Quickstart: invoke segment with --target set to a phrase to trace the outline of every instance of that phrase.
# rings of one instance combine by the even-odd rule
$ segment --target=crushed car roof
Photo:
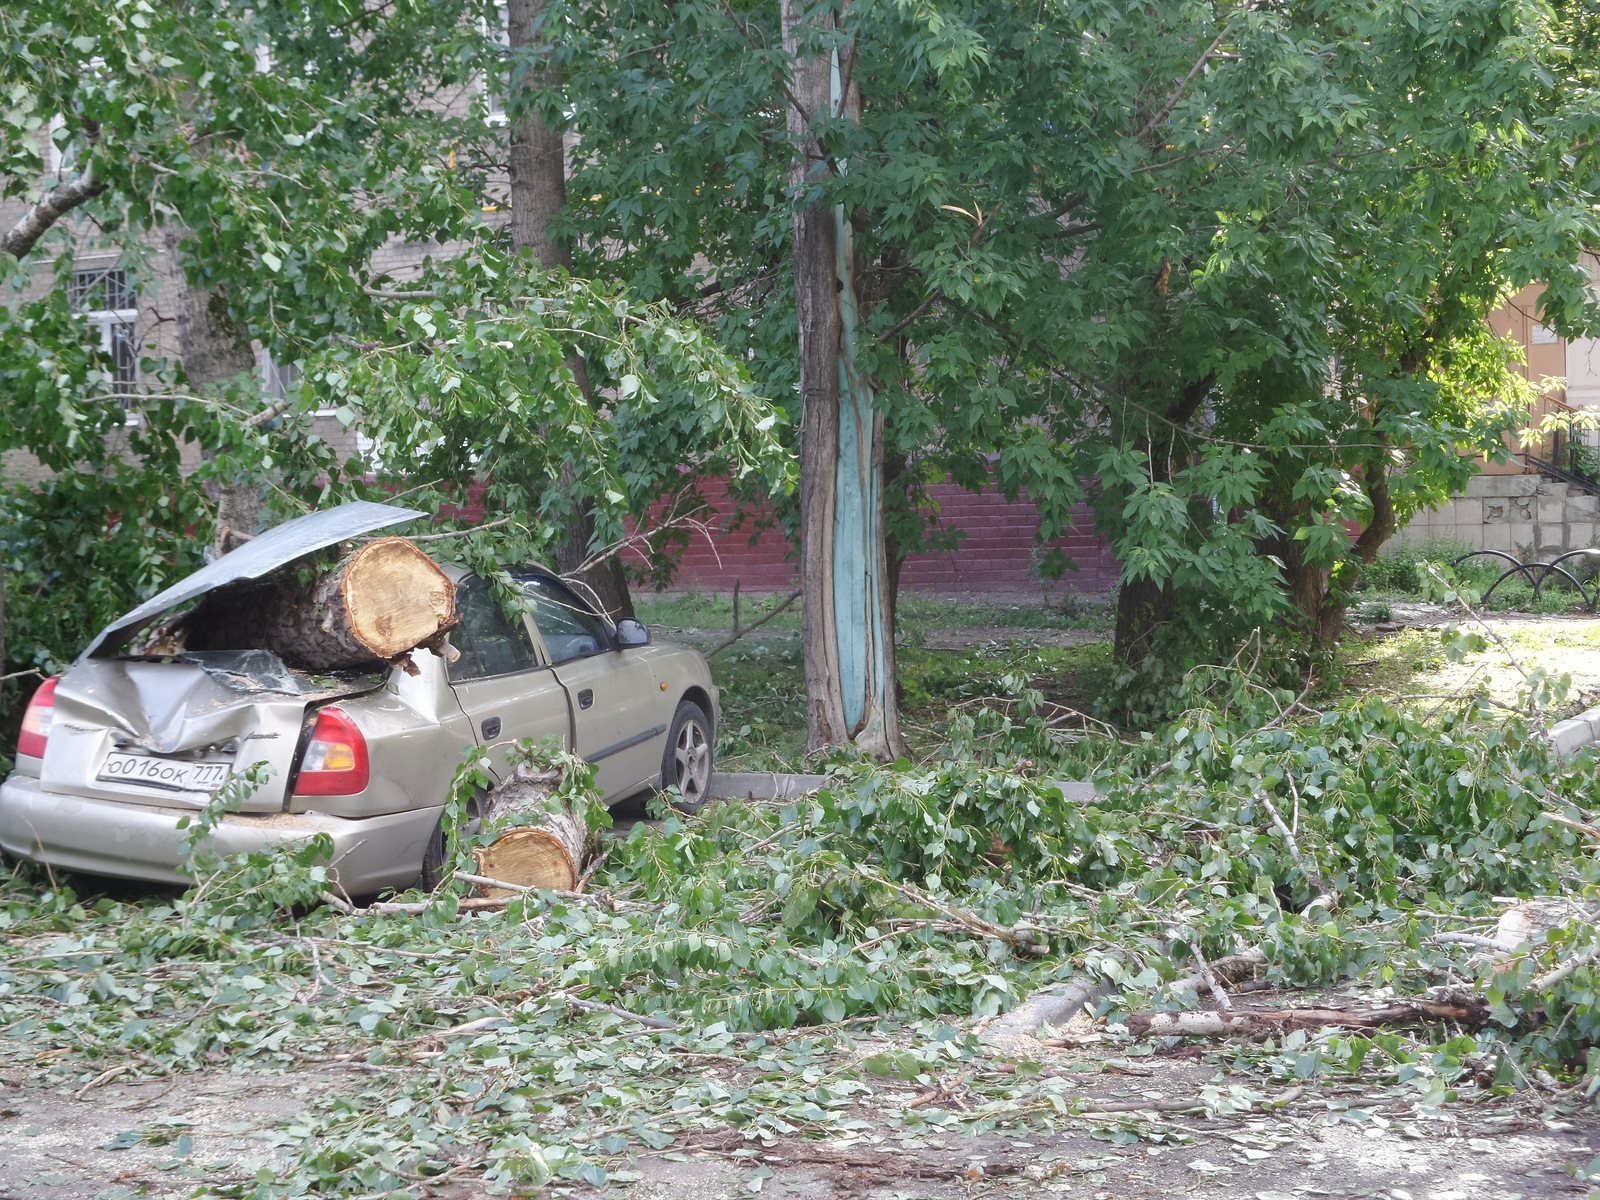
[[[356,501],[308,514],[275,526],[209,564],[144,603],[103,629],[78,657],[78,662],[90,656],[110,637],[145,624],[165,611],[225,584],[264,576],[307,554],[364,533],[428,515],[423,511],[367,501]]]

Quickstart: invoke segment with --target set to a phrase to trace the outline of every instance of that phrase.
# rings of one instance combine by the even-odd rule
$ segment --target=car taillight
[[[53,716],[58,677],[50,677],[34,693],[25,711],[17,746],[18,756],[43,757]]]
[[[302,761],[294,792],[295,796],[334,796],[353,795],[366,789],[371,776],[366,740],[347,713],[335,705],[320,710]]]

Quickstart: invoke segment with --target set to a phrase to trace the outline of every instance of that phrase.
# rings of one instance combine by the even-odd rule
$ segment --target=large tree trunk
[[[152,645],[164,650],[214,650],[259,649],[274,652],[289,666],[315,671],[370,666],[383,662],[409,667],[409,652],[421,646],[442,650],[442,635],[457,623],[454,586],[437,564],[413,544],[401,538],[383,538],[359,548],[306,586],[299,583],[291,570],[213,591],[195,608],[152,636]]]
[[[1332,586],[1330,568],[1306,562],[1303,542],[1292,537],[1294,531],[1307,517],[1306,504],[1285,498],[1291,488],[1285,480],[1274,497],[1268,496],[1267,512],[1286,535],[1265,542],[1265,550],[1282,560],[1284,581],[1301,630],[1314,650],[1332,650],[1344,633],[1348,589],[1354,581],[1348,581],[1345,591]],[[1382,547],[1398,529],[1398,522],[1382,460],[1367,466],[1363,484],[1372,507],[1372,518],[1354,542],[1350,557],[1363,566],[1372,562]]]
[[[1177,594],[1169,582],[1142,578],[1124,580],[1119,583],[1114,641],[1114,658],[1121,663],[1135,667],[1148,656],[1159,629],[1174,617],[1177,606]],[[1179,429],[1198,413],[1215,384],[1215,375],[1211,374],[1186,386],[1176,397],[1169,396],[1165,415],[1173,427],[1157,438],[1146,436],[1140,440],[1140,447],[1148,457],[1150,477],[1154,483],[1172,479],[1178,457],[1185,453]],[[1161,400],[1153,398],[1153,409]]]
[[[191,284],[184,271],[179,253],[180,231],[169,228],[164,238],[166,267],[162,283],[170,288],[181,361],[190,387],[197,392],[204,392],[256,370],[256,356],[247,332],[231,318],[226,290]],[[263,504],[263,489],[258,481],[240,478],[217,481],[211,492],[218,506],[213,548],[220,554],[254,535]],[[202,447],[202,452],[210,454],[210,447]]]
[[[544,269],[571,268],[571,247],[552,234],[552,224],[565,206],[565,153],[562,130],[549,126],[533,107],[522,109],[512,128],[510,147],[511,236],[514,247],[531,249]],[[563,575],[574,575],[589,587],[613,620],[636,615],[620,560],[615,554],[580,573],[579,569],[590,556],[594,527],[591,504],[583,502],[568,521],[566,535],[557,546],[557,568]],[[507,0],[507,40],[513,51],[537,51],[549,44],[542,23],[548,0]],[[530,93],[560,90],[563,81],[560,66],[549,62],[520,76],[520,88]],[[577,356],[567,362],[586,398],[593,395],[584,361]]]
[[[795,148],[790,170],[791,189],[803,206],[795,213],[794,260],[802,414],[801,464],[802,618],[810,750],[850,744],[885,760],[904,753],[897,712],[891,593],[883,524],[884,421],[874,410],[870,387],[856,368],[857,311],[851,230],[841,209],[803,196],[829,174],[828,158],[813,128],[830,112],[859,119],[859,95],[853,84],[841,95],[842,80],[852,77],[847,49],[830,56],[800,57],[809,21],[833,21],[832,15],[815,8],[802,17],[794,0],[782,0],[783,44],[793,60],[787,125]]]
[[[1118,587],[1114,635],[1114,656],[1116,661],[1133,667],[1141,663],[1151,654],[1155,636],[1161,627],[1171,620],[1176,610],[1176,594],[1171,585],[1146,578],[1121,581]]]

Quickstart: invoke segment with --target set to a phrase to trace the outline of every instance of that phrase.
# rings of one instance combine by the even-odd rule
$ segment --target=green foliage
[[[676,1134],[730,1125],[775,1134],[848,1130],[850,1096],[956,1065],[982,1078],[971,1038],[950,1025],[1007,1008],[1034,988],[1075,975],[1105,978],[1128,1008],[1158,1004],[1197,950],[1211,959],[1251,944],[1266,950],[1268,979],[1285,985],[1390,987],[1403,996],[1441,981],[1474,980],[1494,1006],[1495,1021],[1464,1039],[1447,1030],[1366,1037],[1301,1034],[1242,1053],[1264,1076],[1310,1085],[1353,1078],[1410,1089],[1438,1103],[1505,1063],[1503,1084],[1584,1060],[1600,1032],[1593,924],[1575,920],[1498,961],[1437,935],[1496,920],[1506,894],[1600,898],[1600,869],[1582,836],[1546,817],[1600,785],[1600,757],[1558,758],[1523,719],[1491,720],[1488,707],[1466,700],[1425,721],[1369,696],[1308,717],[1284,713],[1286,698],[1219,669],[1188,684],[1199,707],[1132,746],[1107,738],[1060,739],[1036,698],[971,714],[948,760],[927,767],[842,765],[830,789],[798,802],[715,804],[693,819],[672,813],[612,841],[591,898],[525,898],[464,921],[448,887],[422,915],[306,913],[291,936],[275,914],[327,885],[311,844],[250,857],[184,900],[86,903],[28,870],[0,885],[0,931],[32,949],[0,960],[0,1015],[31,1052],[60,1043],[85,1075],[133,1051],[171,1071],[220,1060],[239,1070],[279,1070],[353,1052],[376,1066],[429,1068],[377,1075],[366,1095],[321,1101],[269,1148],[268,1176],[320,1195],[366,1195],[470,1161],[490,1181],[598,1180],[632,1150],[665,1147]],[[1037,1085],[1014,1075],[950,1121],[987,1129],[1041,1111]],[[841,1054],[837,1021],[911,1022],[903,1039],[868,1056]],[[732,1087],[682,1068],[696,1054],[759,1065],[754,1080]],[[1093,762],[1096,798],[1072,803],[1046,781]],[[646,1033],[605,1005],[673,1023]],[[583,771],[568,763],[571,795],[584,796]],[[518,757],[548,767],[550,756],[523,746]],[[138,985],[158,965],[166,974],[157,990]]]
[[[1523,284],[1550,280],[1542,318],[1574,333],[1594,323],[1581,251],[1595,236],[1592,190],[1596,94],[1590,85],[1552,86],[1582,66],[1539,5],[1465,0],[1240,11],[1176,1],[1130,10],[1075,3],[1037,10],[986,4],[820,6],[795,35],[803,52],[841,42],[854,58],[862,112],[818,131],[846,168],[812,183],[851,215],[868,362],[890,425],[892,533],[909,550],[949,536],[922,490],[933,479],[1027,493],[1039,506],[1042,541],[1066,529],[1088,478],[1096,522],[1132,575],[1172,585],[1188,615],[1178,640],[1202,659],[1228,654],[1255,630],[1313,621],[1321,604],[1339,605],[1356,560],[1351,530],[1383,530],[1460,490],[1477,455],[1504,456],[1502,437],[1533,393],[1512,346],[1493,337],[1484,317]],[[576,165],[570,220],[594,262],[623,273],[640,292],[705,312],[730,348],[748,351],[767,395],[793,394],[787,166],[782,80],[787,64],[775,4],[562,6],[565,96],[591,155]],[[1332,568],[1335,589],[1292,615],[1287,589]]]
[[[645,520],[665,492],[675,517],[695,509],[701,477],[728,474],[741,494],[780,497],[794,485],[781,412],[755,393],[747,371],[693,324],[614,287],[546,274],[509,250],[496,211],[503,183],[469,149],[506,135],[480,107],[451,103],[499,53],[483,34],[489,9],[475,0],[371,6],[328,0],[308,15],[215,2],[177,7],[61,1],[0,13],[0,34],[10,49],[0,69],[0,195],[39,197],[44,137],[55,139],[67,181],[93,179],[104,189],[46,233],[27,262],[0,253],[0,452],[26,451],[54,476],[43,488],[11,487],[0,497],[0,563],[12,578],[7,664],[48,669],[69,658],[98,627],[193,568],[216,513],[205,484],[263,488],[270,520],[354,497],[405,498],[453,525],[473,503],[510,518],[504,526],[448,548],[475,565],[546,558],[573,511],[592,510],[595,548],[619,540],[629,518],[644,523],[652,572],[667,579],[684,531]],[[172,309],[172,282],[154,272],[151,243],[169,246],[173,269],[212,298],[208,314],[302,371],[285,405],[271,401],[250,374],[201,389],[153,343],[144,345],[137,395],[125,395],[67,299],[76,255],[117,253],[135,288]],[[373,266],[372,253],[395,240],[451,247],[399,284]],[[366,451],[345,459],[322,438],[315,414],[330,410],[365,439]],[[577,363],[595,391],[578,388]]]

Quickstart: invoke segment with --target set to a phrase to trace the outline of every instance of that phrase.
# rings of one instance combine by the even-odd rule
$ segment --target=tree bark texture
[[[360,548],[308,584],[300,584],[291,570],[210,592],[200,605],[155,634],[147,651],[263,649],[276,653],[287,665],[311,671],[374,666],[381,662],[409,667],[409,652],[420,647],[442,650],[443,634],[457,623],[454,585],[432,559],[404,538],[382,538]]]
[[[841,210],[810,195],[833,171],[817,130],[830,115],[859,118],[859,93],[842,81],[850,77],[848,49],[826,56],[802,49],[816,23],[835,19],[821,8],[801,13],[795,0],[784,0],[781,10],[785,48],[793,60],[786,117],[793,148],[789,179],[796,204],[793,250],[801,395],[801,512],[802,618],[809,748],[815,750],[851,743],[878,758],[891,759],[904,751],[898,720],[889,574],[883,522],[884,420],[874,409],[870,386],[857,370],[855,337],[858,320],[851,229]]]
[[[1172,619],[1176,611],[1176,593],[1170,584],[1143,577],[1120,582],[1117,593],[1114,636],[1114,659],[1131,667],[1141,663],[1150,655],[1157,631]]]
[[[1418,999],[1359,1009],[1309,1007],[1247,1010],[1130,1013],[1125,1020],[1130,1033],[1140,1037],[1185,1036],[1222,1036],[1276,1034],[1296,1029],[1311,1030],[1329,1027],[1370,1028],[1398,1025],[1412,1025],[1445,1020],[1475,1028],[1487,1023],[1490,1016],[1488,1004],[1479,997],[1464,995],[1435,1000]]]
[[[184,372],[191,388],[201,393],[256,370],[256,355],[247,332],[230,317],[226,288],[210,288],[188,281],[179,254],[180,231],[170,228],[164,238],[168,268],[163,282],[173,290],[173,310]],[[263,503],[262,487],[253,481],[238,479],[218,482],[212,493],[218,507],[213,548],[222,554],[255,533]]]
[[[532,772],[524,764],[494,788],[485,800],[483,821],[486,826],[512,825],[489,846],[473,848],[473,856],[481,876],[520,886],[574,892],[598,849],[598,839],[581,814],[549,802],[559,776]],[[518,893],[482,884],[477,887],[483,897],[504,898]]]
[[[510,149],[511,233],[514,246],[532,249],[544,270],[571,266],[570,248],[551,234],[551,223],[565,206],[565,155],[562,131],[549,127],[535,109],[530,108],[517,117],[512,127]],[[549,43],[542,25],[548,0],[507,0],[507,39],[515,57],[518,51],[536,51]],[[511,89],[533,94],[561,89],[563,80],[560,67],[548,61],[543,66],[531,67],[519,77],[513,72]]]
[[[571,247],[552,233],[552,225],[566,204],[564,132],[549,126],[532,106],[517,117],[512,127],[510,147],[511,238],[515,247],[531,249],[544,270],[572,267]],[[574,575],[587,585],[613,620],[636,616],[620,559],[614,555],[579,573],[579,568],[589,557],[594,528],[591,504],[583,502],[568,523],[566,535],[557,546],[557,569],[564,575]],[[543,22],[548,0],[507,0],[507,39],[513,53],[536,51],[549,45]],[[510,89],[529,94],[558,91],[563,83],[561,68],[548,60],[518,76],[513,70]],[[592,389],[582,357],[567,361],[585,397],[592,399]]]
[[[1274,495],[1268,497],[1267,510],[1273,521],[1292,535],[1270,539],[1265,548],[1283,562],[1285,586],[1298,616],[1299,626],[1315,650],[1332,650],[1344,633],[1347,602],[1345,594],[1332,586],[1330,569],[1306,561],[1303,542],[1293,538],[1292,531],[1306,516],[1306,503],[1286,499],[1293,485],[1285,480]],[[1366,466],[1363,485],[1372,508],[1372,516],[1352,545],[1351,557],[1363,566],[1372,562],[1380,550],[1398,529],[1398,520],[1389,489],[1386,470],[1381,459]]]
[[[92,172],[86,172],[77,178],[53,188],[36,204],[27,209],[5,236],[0,238],[0,251],[19,259],[31,251],[40,238],[65,214],[106,191],[108,185],[96,179]]]

